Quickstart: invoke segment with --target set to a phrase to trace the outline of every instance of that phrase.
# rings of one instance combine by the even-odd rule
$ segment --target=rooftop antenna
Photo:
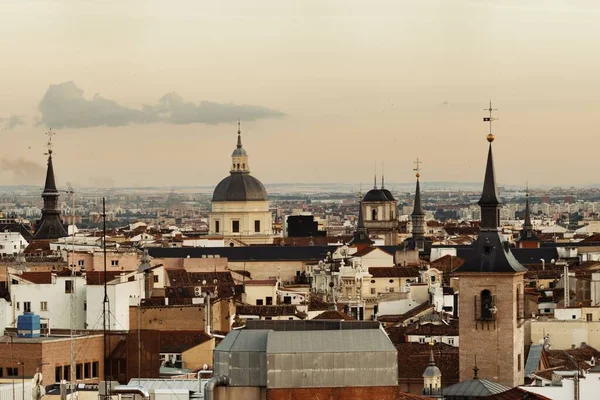
[[[483,110],[489,112],[489,116],[487,117],[483,117],[483,122],[489,122],[489,133],[487,137],[489,143],[493,142],[494,138],[494,136],[492,133],[492,122],[498,120],[498,118],[492,116],[493,112],[493,111],[497,111],[497,109],[492,108],[492,102],[490,98],[489,104],[489,108]]]

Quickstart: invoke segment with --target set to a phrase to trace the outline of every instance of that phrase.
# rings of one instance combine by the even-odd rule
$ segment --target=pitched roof
[[[326,257],[328,252],[332,253],[339,247],[335,246],[249,246],[245,247],[218,247],[210,248],[206,247],[188,248],[149,248],[148,250],[151,257],[156,258],[185,258],[189,256],[191,258],[198,258],[217,255],[221,257],[225,257],[230,261],[317,261],[322,260]]]
[[[20,278],[26,281],[36,284],[52,284],[52,273],[48,271],[42,272],[23,272],[20,276]]]
[[[340,311],[336,310],[329,310],[320,314],[313,318],[311,319],[322,320],[356,320],[356,319]]]
[[[371,274],[373,278],[400,277],[416,277],[420,276],[418,267],[369,267],[369,274]]]
[[[203,331],[159,331],[160,349],[160,353],[179,353],[183,352],[212,339],[212,338]]]
[[[244,281],[245,285],[256,286],[273,286],[277,284],[277,280],[273,279],[267,279],[265,280],[250,280]]]
[[[438,324],[413,324],[407,328],[405,334],[407,335],[422,336],[420,335],[431,336],[458,336],[459,332],[458,321],[454,319],[448,326],[444,323]]]
[[[486,399],[491,400],[551,400],[550,398],[531,392],[529,392],[518,387],[507,390],[507,391],[486,397]]]
[[[429,365],[432,346],[425,344],[413,343],[400,343],[395,345],[398,352],[398,369],[399,379],[418,379],[422,381],[424,371]],[[436,366],[440,369],[445,384],[459,381],[459,349],[455,347],[443,344],[444,345],[437,345],[433,348]],[[446,394],[445,388],[443,393]]]
[[[463,397],[484,397],[505,392],[511,389],[509,386],[504,385],[484,379],[469,379],[451,386],[444,389],[444,396]]]
[[[251,315],[263,317],[276,316],[293,316],[297,314],[297,310],[295,305],[238,305],[236,308],[236,315]]]
[[[173,286],[182,286],[207,285],[214,285],[216,279],[217,284],[236,285],[229,271],[205,272],[189,272],[183,269],[165,269],[169,283]]]
[[[87,271],[85,277],[86,275],[86,285],[103,285],[105,281],[104,276],[104,271]],[[120,271],[106,271],[106,281],[109,282],[115,279],[120,276]]]

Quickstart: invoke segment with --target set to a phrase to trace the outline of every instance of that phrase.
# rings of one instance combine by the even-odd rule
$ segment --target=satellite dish
[[[202,283],[204,285],[206,285],[206,280],[203,280]]]
[[[206,371],[206,369],[207,371],[209,367],[208,364],[203,364],[202,369]]]

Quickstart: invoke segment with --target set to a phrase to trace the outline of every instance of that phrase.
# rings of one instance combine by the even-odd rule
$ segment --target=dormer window
[[[490,255],[492,250],[492,246],[489,244],[485,244],[484,247],[484,254],[486,255]]]

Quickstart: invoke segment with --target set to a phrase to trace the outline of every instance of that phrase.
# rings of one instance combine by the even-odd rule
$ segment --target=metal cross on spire
[[[413,168],[413,171],[416,171],[416,177],[419,178],[420,176],[420,169],[421,171],[420,164],[422,164],[422,162],[421,162],[418,157],[414,163],[416,166],[417,167]]]
[[[499,119],[493,116],[493,111],[498,111],[492,107],[492,103],[490,98],[489,107],[489,108],[483,110],[489,112],[489,117],[483,117],[483,121],[485,122],[489,122],[489,133],[487,138],[490,143],[494,140],[494,137],[492,133],[492,122]]]
[[[53,151],[52,148],[53,148],[52,139],[52,137],[56,134],[50,128],[48,132],[46,132],[46,134],[48,137],[47,147],[48,151],[45,155],[51,155]]]

